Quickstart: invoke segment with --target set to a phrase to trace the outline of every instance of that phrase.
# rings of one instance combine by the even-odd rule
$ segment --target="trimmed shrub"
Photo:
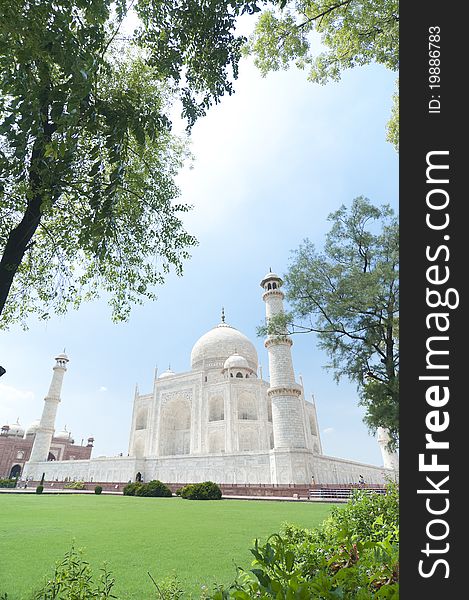
[[[94,493],[99,495],[100,494],[101,494],[103,489],[102,486],[98,485],[94,487]]]
[[[216,483],[209,481],[200,483],[190,484],[179,490],[182,498],[193,500],[221,500],[222,494],[220,487]]]
[[[133,482],[126,485],[123,490],[123,494],[129,496],[134,496],[136,495],[136,491],[143,485],[141,482]]]
[[[150,497],[172,497],[172,493],[170,489],[164,484],[158,480],[153,480],[149,482],[142,484],[137,488],[135,492],[135,496]]]
[[[17,478],[13,479],[7,478],[1,479],[0,477],[0,488],[15,488],[17,484]]]
[[[176,496],[180,496],[183,489],[183,487],[181,487],[177,489],[176,490],[175,492]]]
[[[44,487],[43,485],[38,485],[35,490],[36,494],[42,494]]]

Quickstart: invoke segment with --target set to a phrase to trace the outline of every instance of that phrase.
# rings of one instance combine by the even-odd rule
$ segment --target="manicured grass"
[[[84,549],[84,555],[97,574],[105,560],[116,581],[114,592],[121,600],[141,600],[155,596],[155,589],[147,573],[157,581],[176,573],[184,589],[198,599],[200,586],[232,582],[236,573],[236,565],[249,568],[252,557],[249,548],[256,537],[263,540],[286,521],[310,528],[323,521],[332,508],[332,504],[237,500],[193,501],[176,498],[152,498],[82,495],[36,495],[0,494],[0,594],[7,592],[9,600],[29,600],[34,589],[38,588],[46,576],[52,574],[55,564],[72,545]]]

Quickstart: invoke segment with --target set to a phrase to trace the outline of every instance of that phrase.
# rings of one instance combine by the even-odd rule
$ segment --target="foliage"
[[[76,481],[74,482],[66,483],[63,487],[67,489],[80,490],[84,490],[85,488],[85,483],[82,481]]]
[[[399,68],[399,5],[397,0],[281,0],[274,9],[265,10],[259,17],[254,34],[250,38],[246,50],[254,54],[256,64],[264,75],[270,71],[288,67],[293,61],[299,68],[309,68],[309,80],[319,83],[325,83],[329,80],[338,81],[343,70],[375,62],[395,71]],[[316,40],[310,36],[313,31],[319,34],[324,50],[315,57],[311,48]]]
[[[44,486],[42,485],[38,485],[36,488],[35,493],[38,494],[42,494],[44,489]]]
[[[131,482],[126,485],[123,489],[123,494],[129,496],[134,496],[136,495],[136,491],[143,485],[141,482]]]
[[[399,427],[399,346],[398,342],[399,322],[399,243],[397,219],[389,206],[376,207],[366,198],[360,197],[355,199],[348,210],[345,206],[328,216],[333,225],[326,237],[323,253],[319,253],[308,239],[295,251],[293,260],[285,277],[287,296],[293,310],[273,318],[263,327],[259,328],[259,334],[281,335],[286,333],[316,332],[319,346],[329,355],[331,360],[327,367],[333,370],[337,380],[344,376],[357,383],[361,404],[366,407],[365,422],[373,432],[380,426],[388,428],[393,444],[397,443]]]
[[[343,70],[375,62],[397,72],[399,65],[399,0],[278,0],[276,8],[270,8],[262,13],[258,19],[255,30],[244,50],[254,56],[255,63],[264,76],[271,70],[287,69],[293,62],[299,69],[307,69],[309,81],[322,84],[340,80]],[[395,146],[398,134],[398,113],[394,110],[387,129],[392,131],[390,140]],[[317,50],[320,40],[321,50]]]
[[[91,568],[88,562],[83,559],[82,552],[76,550],[73,546],[65,555],[64,559],[56,565],[54,574],[34,596],[35,600],[88,600],[95,598],[102,600],[110,599],[115,597],[111,592],[114,585],[114,579],[104,564],[97,582],[96,582]]]
[[[20,0],[0,3],[0,279],[0,326],[6,328],[16,321],[24,325],[32,312],[45,319],[97,296],[103,290],[108,296],[114,320],[127,319],[131,304],[155,297],[154,286],[162,284],[171,269],[180,276],[183,264],[197,240],[183,229],[181,217],[190,207],[175,202],[179,193],[174,178],[187,154],[184,142],[172,135],[169,114],[173,100],[178,97],[189,127],[226,93],[232,93],[244,38],[235,33],[236,19],[241,13],[258,11],[255,0],[218,0],[214,2],[146,0]],[[131,7],[141,20],[137,30],[122,38],[122,25]]]
[[[157,583],[153,578],[149,572],[148,574],[155,587],[157,594],[157,600],[178,600],[184,597],[185,594],[183,589],[181,588],[181,584],[176,574],[167,577]]]
[[[288,67],[293,61],[300,68],[309,68],[309,80],[319,83],[325,83],[330,80],[338,81],[343,70],[375,62],[397,72],[399,65],[399,4],[397,0],[281,0],[280,7],[264,11],[259,17],[255,31],[250,38],[246,50],[254,55],[256,64],[264,75],[270,71]],[[315,56],[311,48],[315,45],[316,40],[310,36],[313,31],[320,35],[323,51]]]
[[[14,488],[18,485],[17,484],[18,479],[16,478],[10,479],[12,478],[2,478],[4,479],[0,479],[0,488]]]
[[[398,531],[396,527],[399,522],[399,496],[397,484],[389,483],[384,494],[363,490],[355,490],[349,502],[343,507],[333,507],[331,515],[325,522],[323,527],[329,537],[335,536],[339,540],[341,530],[347,529],[350,535],[362,540],[378,541],[389,537],[392,542],[398,542]]]
[[[102,493],[103,489],[102,486],[98,485],[94,487],[94,493],[98,495]]]
[[[158,480],[153,480],[146,483],[144,483],[135,489],[134,496],[151,497],[172,497],[172,492],[165,484]]]
[[[396,91],[393,96],[393,103],[391,111],[391,117],[387,124],[387,140],[394,145],[396,152],[399,152],[399,79],[396,82]]]
[[[286,600],[291,598],[333,600],[339,599],[366,600],[377,598],[399,599],[398,534],[398,495],[395,487],[384,496],[370,495],[363,491],[357,493],[344,509],[336,509],[323,525],[315,530],[309,530],[286,524],[280,534],[272,534],[262,546],[257,539],[251,551],[254,557],[250,573],[238,568],[238,577],[229,588],[220,587],[205,597],[214,600],[226,599],[249,600],[254,597]]]
[[[188,484],[179,490],[179,495],[183,498],[193,500],[218,500],[222,498],[221,488],[215,483],[210,481],[200,483]]]

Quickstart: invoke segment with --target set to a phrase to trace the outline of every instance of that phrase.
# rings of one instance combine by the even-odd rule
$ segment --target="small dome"
[[[267,273],[264,277],[264,280],[271,279],[281,279],[276,273],[269,271],[271,272]]]
[[[227,358],[224,364],[224,369],[228,369],[241,368],[248,369],[250,368],[247,359],[237,353],[236,353]]]
[[[10,436],[23,437],[25,432],[24,428],[21,426],[18,419],[16,423],[12,425],[9,426],[8,435]]]
[[[40,419],[38,419],[34,421],[26,428],[25,435],[31,435],[36,434],[37,431],[40,425]]]
[[[64,440],[70,440],[71,438],[71,432],[68,432],[65,427],[63,431],[57,432],[59,433],[54,434],[54,438]]]
[[[169,367],[167,370],[162,373],[161,374],[158,378],[159,379],[167,378],[175,375],[175,371],[174,373]]]
[[[282,286],[283,280],[277,274],[270,271],[270,272],[266,274],[259,285],[265,289],[268,287],[268,289],[275,289]]]

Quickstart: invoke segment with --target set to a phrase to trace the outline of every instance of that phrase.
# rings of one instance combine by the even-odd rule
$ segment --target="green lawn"
[[[73,544],[85,550],[85,557],[96,572],[105,560],[117,581],[113,592],[122,600],[155,598],[153,585],[147,572],[157,581],[176,572],[184,590],[198,598],[201,585],[232,582],[236,572],[235,565],[249,567],[252,558],[249,549],[254,538],[264,539],[286,521],[310,528],[323,521],[332,508],[331,504],[313,503],[235,500],[209,501],[191,501],[178,498],[153,498],[95,495],[36,495],[0,494],[0,594],[7,592],[9,600],[28,600],[47,574],[52,574],[55,564]]]

